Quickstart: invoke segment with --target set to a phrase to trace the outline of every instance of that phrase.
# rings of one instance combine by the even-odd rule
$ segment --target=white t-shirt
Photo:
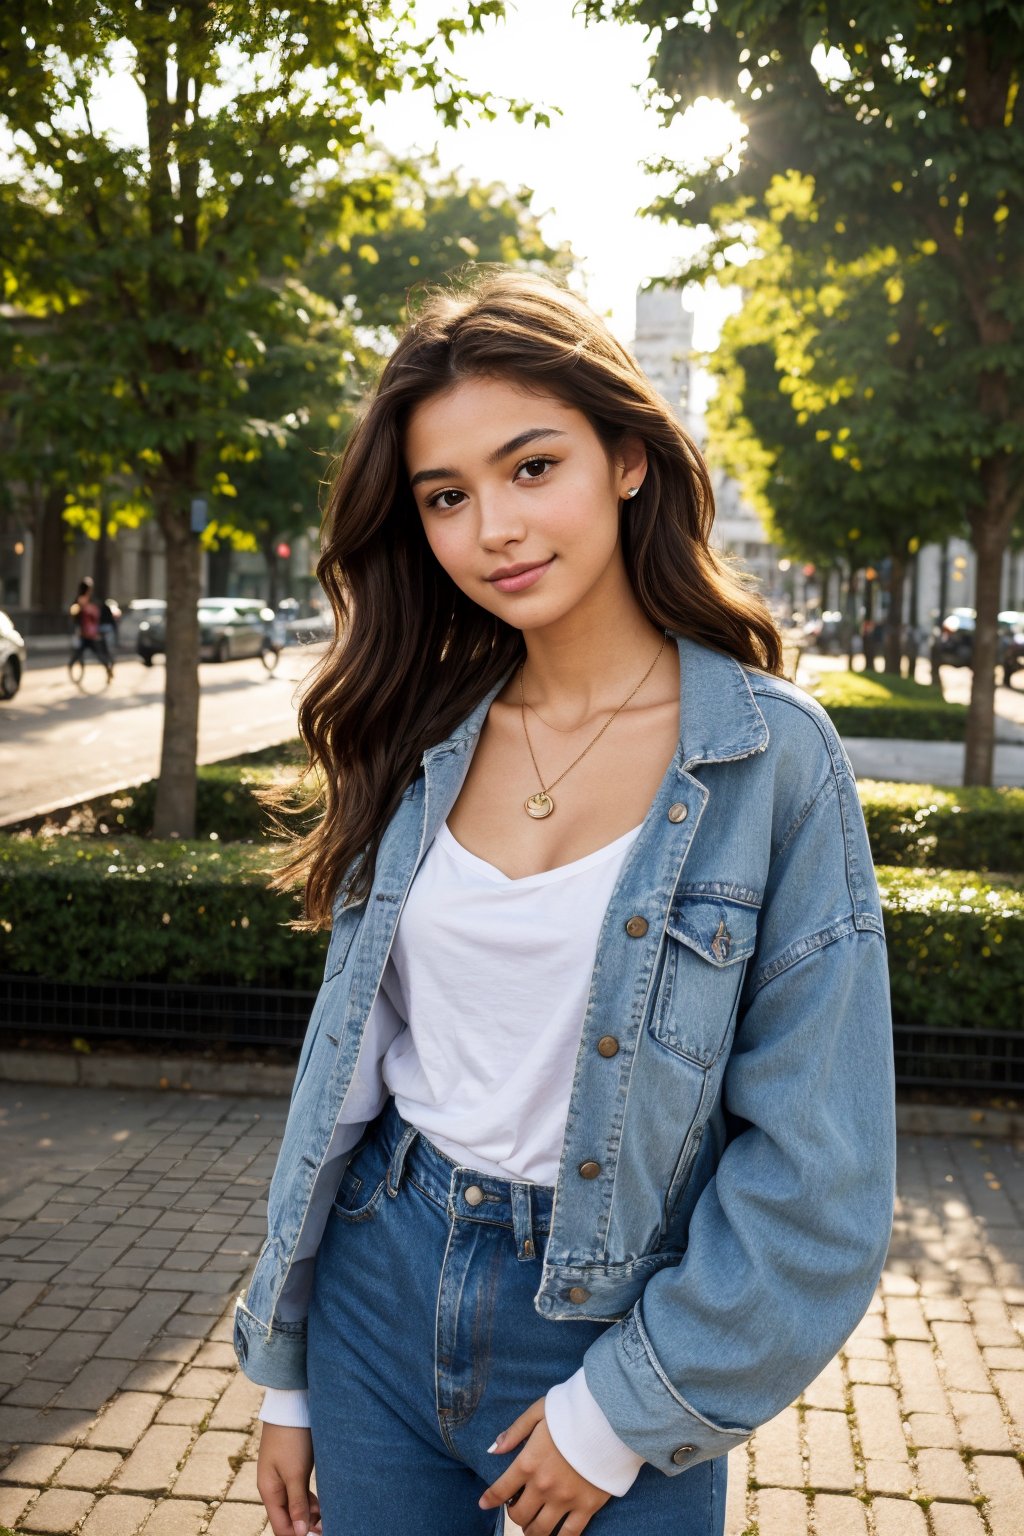
[[[463,847],[444,823],[427,851],[407,895],[380,987],[406,1024],[382,1058],[382,1076],[400,1114],[456,1162],[503,1178],[552,1185],[556,1180],[573,1075],[601,924],[619,873],[639,826],[594,852],[551,870],[514,880]],[[559,1452],[588,1480],[619,1497],[631,1486],[644,1460],[618,1438],[590,1393],[581,1369],[545,1394],[545,1420]],[[272,1423],[308,1423],[306,1393],[268,1389],[260,1417]]]

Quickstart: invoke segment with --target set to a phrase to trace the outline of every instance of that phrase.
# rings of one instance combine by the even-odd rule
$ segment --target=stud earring
[[[627,498],[632,498],[636,496],[640,488],[638,485],[627,489],[626,494]]]

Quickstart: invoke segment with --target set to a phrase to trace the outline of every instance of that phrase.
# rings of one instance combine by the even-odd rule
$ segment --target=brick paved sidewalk
[[[270,1536],[253,1478],[260,1392],[236,1371],[230,1341],[231,1302],[263,1234],[264,1195],[284,1117],[284,1101],[5,1085],[0,1118],[0,1530],[61,1536]],[[728,1536],[1024,1536],[1024,1343],[1024,1156],[1003,1144],[960,1138],[902,1138],[897,1226],[886,1272],[871,1312],[844,1352],[802,1398],[733,1457]]]

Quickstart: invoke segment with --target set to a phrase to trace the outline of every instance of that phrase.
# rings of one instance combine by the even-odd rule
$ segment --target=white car
[[[7,614],[0,609],[0,700],[8,700],[14,697],[18,691],[27,656],[25,641]]]

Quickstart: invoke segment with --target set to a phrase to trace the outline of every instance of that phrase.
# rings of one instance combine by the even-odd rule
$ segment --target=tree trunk
[[[906,553],[902,550],[891,553],[889,578],[887,583],[888,609],[884,655],[884,672],[889,674],[901,675],[903,628],[904,589],[906,570]]]
[[[848,671],[854,671],[854,651],[853,640],[856,630],[857,572],[851,560],[846,585],[845,596],[842,606],[844,617],[843,622],[844,644]]]
[[[992,782],[994,751],[995,675],[997,640],[997,617],[1000,607],[1003,556],[1009,539],[1013,520],[1013,509],[982,507],[971,520],[976,562],[976,624],[973,643],[973,671],[971,697],[968,711],[963,784],[991,786]]]
[[[178,486],[166,486],[156,492],[157,516],[164,537],[167,581],[165,706],[159,777],[154,816],[154,836],[187,838],[195,836],[196,776],[199,698],[199,635],[197,617],[199,590],[199,543],[189,528],[188,491]]]

